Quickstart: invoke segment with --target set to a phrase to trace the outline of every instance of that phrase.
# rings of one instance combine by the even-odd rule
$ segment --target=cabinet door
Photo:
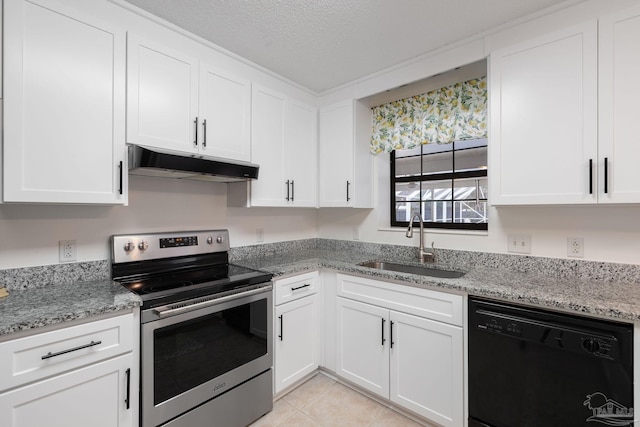
[[[152,147],[189,153],[198,152],[197,132],[198,84],[198,60],[179,52],[174,51],[156,43],[142,40],[130,34],[128,40],[127,85],[127,142]]]
[[[136,386],[127,378],[133,365],[133,356],[127,355],[80,369],[1,394],[0,395],[0,425],[8,427],[32,427],[36,426],[59,427],[126,427],[135,425],[130,404],[128,409],[126,400],[132,397]]]
[[[463,337],[462,328],[401,313],[391,311],[390,316],[391,363],[390,382],[390,399],[404,407],[445,427],[463,426]]]
[[[338,297],[337,302],[337,374],[369,391],[379,395],[385,398],[389,398],[389,368],[388,321],[389,311],[378,307]]]
[[[321,109],[319,115],[319,165],[320,169],[319,178],[319,206],[324,207],[352,206],[354,190],[353,169],[354,119],[354,102],[350,100]]]
[[[250,122],[251,104],[251,83],[247,80],[237,78],[208,65],[203,65],[200,70],[199,93],[199,111],[202,135],[200,139],[200,154],[204,155],[249,162],[251,158],[251,126]]]
[[[252,93],[252,162],[260,165],[259,179],[251,182],[251,206],[286,206],[287,186],[284,171],[284,130],[285,96],[265,88],[253,84]]]
[[[578,26],[491,53],[489,60],[491,130],[490,153],[490,199],[493,205],[595,203],[597,191],[597,22],[591,21]]]
[[[640,203],[640,169],[637,164],[640,154],[637,132],[637,122],[638,100],[640,96],[640,87],[636,81],[640,73],[640,54],[637,44],[640,39],[640,8],[635,7],[600,19],[599,34],[599,150],[598,168],[601,172],[599,179],[598,196],[600,203]],[[606,173],[604,167],[605,158],[607,163]]]
[[[276,307],[275,344],[275,392],[277,393],[285,389],[314,371],[318,368],[319,360],[319,304],[318,295],[314,294]]]
[[[288,100],[285,111],[285,144],[284,151],[286,172],[285,177],[291,181],[291,190],[290,204],[294,206],[317,207],[317,147],[316,141],[317,129],[317,111],[315,107]]]
[[[124,133],[125,119],[125,31],[81,11],[53,1],[17,0],[4,4],[4,123],[3,172],[4,201],[22,202],[126,204],[126,166]]]

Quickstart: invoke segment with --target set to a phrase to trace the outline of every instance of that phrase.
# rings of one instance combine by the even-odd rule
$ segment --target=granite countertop
[[[429,267],[462,271],[467,272],[463,277],[455,279],[440,278],[388,271],[358,266],[360,262],[375,260],[398,262],[419,265],[418,263],[406,258],[383,257],[379,255],[354,251],[314,249],[288,252],[283,254],[237,260],[233,263],[252,268],[260,269],[274,274],[274,278],[320,268],[326,268],[343,272],[370,276],[374,278],[401,281],[412,286],[467,293],[476,296],[480,296],[554,309],[574,311],[578,314],[587,314],[607,317],[614,320],[627,321],[640,320],[640,284],[609,282],[592,279],[555,277],[545,272],[528,273],[476,266],[467,268],[440,264],[429,264]]]
[[[8,297],[0,298],[0,335],[4,335],[61,323],[117,311],[126,310],[141,305],[141,300],[125,288],[110,280],[99,280],[87,282],[74,282],[63,284],[58,284],[27,289],[10,289]]]
[[[321,268],[367,276],[383,280],[400,281],[405,285],[474,295],[584,314],[601,316],[620,321],[640,321],[640,270],[595,263],[591,272],[583,277],[564,277],[556,274],[556,265],[523,258],[507,258],[511,261],[524,261],[527,273],[493,265],[490,259],[480,253],[480,262],[465,264],[459,252],[453,257],[441,256],[442,263],[428,264],[429,267],[461,271],[466,273],[463,277],[454,279],[440,278],[388,271],[358,266],[360,262],[377,260],[419,265],[413,258],[398,255],[393,251],[382,253],[340,248],[310,248],[285,246],[269,253],[258,256],[243,254],[231,263],[272,273],[275,278]],[[71,280],[67,283],[48,284],[36,274],[34,280],[39,286],[22,288],[9,288],[9,296],[0,299],[0,336],[112,312],[127,310],[142,304],[140,298],[112,280]],[[103,269],[102,263],[98,263],[98,270]]]

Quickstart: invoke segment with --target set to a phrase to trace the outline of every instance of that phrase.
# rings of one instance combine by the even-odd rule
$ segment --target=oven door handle
[[[269,285],[264,287],[226,296],[207,300],[191,304],[185,306],[181,306],[181,303],[155,308],[152,311],[161,318],[168,316],[192,311],[220,304],[229,301],[258,294],[267,292],[271,290],[273,286]],[[173,306],[179,306],[175,308],[170,308]]]

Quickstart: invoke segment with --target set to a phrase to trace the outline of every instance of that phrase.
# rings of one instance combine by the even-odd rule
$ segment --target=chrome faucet
[[[432,252],[426,252],[424,249],[424,226],[422,218],[420,214],[414,214],[410,220],[408,228],[406,232],[406,238],[413,238],[413,220],[417,217],[419,221],[420,230],[419,249],[419,259],[421,263],[427,262],[431,263],[435,262],[435,254]]]

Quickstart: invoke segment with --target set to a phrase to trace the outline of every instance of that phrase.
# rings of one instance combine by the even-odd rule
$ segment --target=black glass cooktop
[[[186,269],[159,274],[147,275],[125,278],[115,279],[121,284],[131,291],[139,295],[143,301],[143,308],[152,307],[199,297],[221,293],[269,281],[272,274],[231,264],[223,265],[201,268]]]

